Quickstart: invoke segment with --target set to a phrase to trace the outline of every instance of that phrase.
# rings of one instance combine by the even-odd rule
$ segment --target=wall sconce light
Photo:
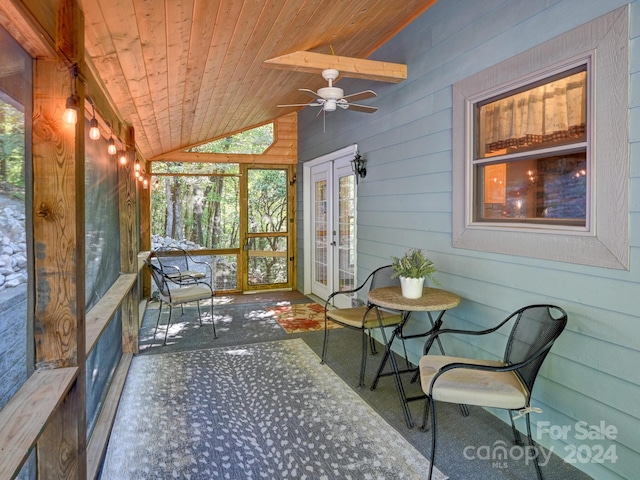
[[[352,170],[356,176],[356,184],[359,177],[362,178],[366,177],[367,171],[365,167],[366,162],[358,152],[351,161]]]
[[[63,120],[65,124],[70,126],[77,124],[78,106],[77,101],[76,78],[78,74],[77,67],[75,63],[71,70],[70,95],[66,101],[66,106],[65,111],[63,115]]]
[[[120,165],[124,165],[123,166],[127,164],[127,155],[125,150],[121,150],[119,153],[119,161]]]

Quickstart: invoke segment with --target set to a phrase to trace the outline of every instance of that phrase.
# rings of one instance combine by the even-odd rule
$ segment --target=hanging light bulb
[[[112,135],[108,141],[108,153],[111,155],[115,155],[117,150],[115,144],[115,142]]]
[[[93,140],[98,140],[101,136],[98,122],[95,115],[95,107],[93,101],[91,97],[87,96],[86,99],[91,104],[92,110],[92,117],[90,121],[89,137]]]
[[[70,94],[66,101],[66,107],[63,115],[63,119],[64,123],[71,126],[76,124],[78,115],[77,113],[78,107],[77,102],[76,89],[77,65],[72,66],[71,77],[71,81]]]
[[[127,157],[126,152],[125,150],[121,150],[119,154],[119,161],[120,165],[126,165],[127,163]]]
[[[141,167],[139,162],[136,158],[135,166],[135,170],[138,174],[141,170]]]
[[[148,189],[149,183],[148,179],[146,176],[143,180],[143,189]]]
[[[95,116],[91,119],[90,124],[89,137],[93,140],[98,140],[101,136],[99,128],[97,118],[96,120]]]
[[[65,111],[63,115],[63,120],[65,124],[70,125],[75,125],[77,122],[77,102],[76,97],[72,95],[67,98]]]

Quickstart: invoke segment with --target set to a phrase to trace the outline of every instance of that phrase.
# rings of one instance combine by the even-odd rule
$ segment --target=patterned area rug
[[[267,308],[267,311],[271,312],[275,315],[278,322],[287,333],[300,333],[320,330],[324,330],[324,306],[317,303],[304,303],[300,304],[280,305]],[[328,322],[328,329],[343,328],[334,322]]]
[[[325,365],[320,365],[318,356],[300,339],[249,345],[135,357],[126,382],[100,479],[106,480],[186,478],[195,480],[219,478],[234,479],[423,479],[428,471],[428,461]],[[434,479],[448,478],[435,469]]]

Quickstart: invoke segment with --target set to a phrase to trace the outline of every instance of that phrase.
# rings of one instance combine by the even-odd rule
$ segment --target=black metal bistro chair
[[[350,294],[360,291],[370,282],[369,289],[400,285],[399,279],[390,278],[394,271],[392,266],[388,265],[374,270],[356,289],[333,292],[325,303],[325,325],[322,358],[321,363],[325,363],[328,343],[328,322],[331,321],[348,328],[362,330],[362,353],[359,386],[363,387],[367,353],[367,335],[371,329],[384,327],[392,327],[398,325],[402,320],[400,313],[381,309],[371,304],[351,308],[337,309],[328,309],[334,296],[341,294]],[[374,338],[369,335],[370,348],[372,353],[376,353]],[[383,337],[386,345],[386,336],[382,328]],[[381,314],[379,320],[376,310]]]
[[[538,478],[542,480],[539,457],[531,435],[530,419],[531,405],[531,394],[539,369],[554,343],[566,326],[568,314],[560,307],[542,304],[523,307],[510,315],[495,327],[481,331],[445,329],[436,332],[429,337],[425,345],[425,354],[419,362],[421,386],[427,396],[423,424],[425,429],[430,409],[432,434],[431,461],[428,479],[431,479],[435,459],[437,430],[436,401],[496,408],[508,410],[516,445],[523,445],[514,420],[525,415],[529,447],[536,453],[535,467]],[[493,333],[509,322],[513,322],[502,361],[474,359],[427,354],[437,336],[452,334],[471,335],[483,335]]]
[[[208,284],[213,285],[213,274],[211,266],[206,262],[195,260],[193,256],[187,251],[178,247],[162,247],[153,251],[153,256],[164,274],[173,281],[180,284],[190,284],[205,280]]]
[[[181,305],[192,302],[196,302],[197,306],[200,325],[202,325],[202,320],[200,308],[200,301],[209,299],[211,302],[211,315],[214,337],[217,338],[214,319],[213,318],[213,298],[214,292],[210,284],[193,277],[189,280],[184,278],[177,280],[167,275],[158,267],[145,260],[145,262],[159,291],[157,296],[160,303],[158,315],[154,332],[154,337],[156,335],[162,311],[162,307],[163,303],[169,305],[169,315],[163,343],[165,346],[171,321],[172,307],[177,305]]]

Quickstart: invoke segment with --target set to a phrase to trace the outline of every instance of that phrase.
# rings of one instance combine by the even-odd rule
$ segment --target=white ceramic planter
[[[425,278],[414,278],[404,277],[400,276],[401,288],[403,297],[414,299],[419,298],[423,295],[423,291],[424,283]]]

